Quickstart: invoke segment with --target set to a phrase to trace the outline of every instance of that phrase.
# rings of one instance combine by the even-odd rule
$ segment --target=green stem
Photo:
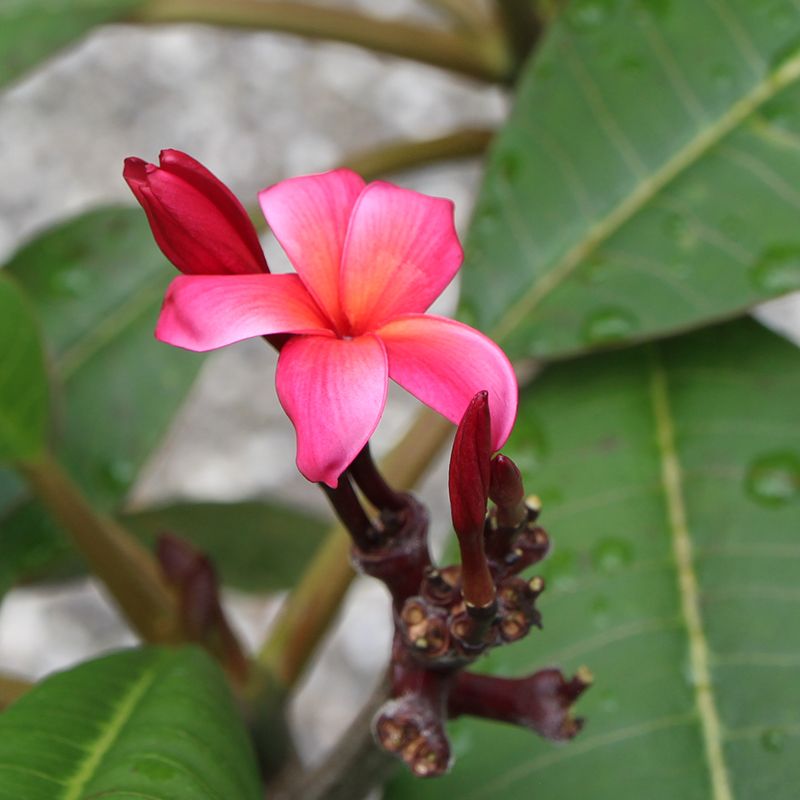
[[[193,22],[252,29],[265,29],[314,38],[340,41],[357,45],[376,51],[412,59],[492,82],[506,82],[510,79],[511,67],[503,40],[484,35],[474,39],[450,32],[408,23],[386,21],[344,9],[328,8],[300,2],[274,2],[263,0],[149,0],[128,19],[138,23],[160,23]]]
[[[528,55],[543,32],[543,22],[534,5],[532,0],[496,0],[497,13],[508,44],[514,59],[514,74],[518,73]]]
[[[352,155],[344,159],[342,165],[354,170],[367,180],[436,162],[482,155],[488,147],[494,135],[493,131],[486,129],[464,129],[440,137],[418,141],[404,141],[385,145],[376,149]]]
[[[333,527],[298,584],[289,596],[265,643],[257,657],[258,662],[277,684],[287,690],[295,685],[336,614],[355,574],[350,566],[349,555],[352,543],[345,529],[338,525]],[[396,487],[411,488],[417,482],[452,431],[451,424],[430,410],[424,409],[401,441],[381,463],[381,469],[387,480]]]
[[[129,621],[142,638],[150,642],[169,643],[183,640],[178,607],[175,596],[165,583],[155,559],[114,520],[96,511],[57,461],[47,454],[36,461],[25,462],[17,465],[32,490],[69,534],[75,546],[87,561],[92,571],[102,580]]]
[[[495,22],[485,13],[485,9],[473,0],[423,0],[425,4],[446,15],[459,27],[467,31],[475,32],[485,30]]]
[[[32,688],[33,684],[24,680],[5,675],[0,675],[0,710],[10,705]]]

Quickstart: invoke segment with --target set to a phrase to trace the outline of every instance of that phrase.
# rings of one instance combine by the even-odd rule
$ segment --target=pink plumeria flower
[[[491,410],[493,450],[499,449],[508,437],[516,414],[518,389],[512,367],[500,347],[475,329],[444,317],[423,314],[456,274],[463,257],[454,226],[452,202],[379,182],[367,184],[350,169],[285,180],[261,192],[259,198],[266,219],[298,274],[255,273],[248,257],[239,274],[186,274],[175,278],[168,290],[155,335],[164,342],[195,351],[207,351],[252,337],[292,334],[280,350],[276,379],[278,396],[297,433],[297,467],[307,479],[333,487],[376,429],[385,405],[389,378],[456,424],[476,393],[486,389]]]

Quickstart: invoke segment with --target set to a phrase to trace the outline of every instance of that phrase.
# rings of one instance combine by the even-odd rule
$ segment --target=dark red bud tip
[[[203,555],[187,541],[170,533],[163,533],[158,537],[156,545],[156,556],[168,581],[175,585],[182,585],[188,579],[195,569],[198,562]]]
[[[240,202],[220,180],[195,159],[177,150],[163,150],[158,167],[133,156],[124,160],[123,176],[147,215],[154,238],[165,256],[181,271],[188,274],[238,274],[267,272],[268,268],[253,224]]]
[[[453,523],[457,534],[474,535],[475,531],[482,532],[489,492],[491,448],[489,401],[487,391],[480,391],[471,400],[457,429],[451,456],[449,478],[449,489]]]
[[[524,503],[525,493],[521,474],[515,463],[509,458],[502,454],[498,454],[491,460],[491,471],[489,497],[497,506],[516,506]]]

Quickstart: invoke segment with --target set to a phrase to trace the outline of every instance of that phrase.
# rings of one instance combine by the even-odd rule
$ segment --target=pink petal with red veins
[[[452,201],[440,198],[434,198],[382,182],[370,183],[361,195],[354,209],[343,254],[340,287],[343,308],[355,332],[370,331],[399,314],[425,311],[450,282],[460,266],[463,256],[454,225]]]
[[[267,222],[295,268],[310,291],[341,333],[347,333],[347,323],[340,306],[339,291],[339,276],[342,253],[350,216],[357,199],[364,187],[364,179],[348,169],[338,169],[330,172],[285,180],[260,192],[259,200]]]
[[[297,467],[308,480],[336,487],[340,476],[367,442],[377,426],[385,404],[387,389],[387,359],[385,350],[378,337],[367,335],[348,340],[308,336],[290,339],[282,349],[278,364],[276,382],[279,399],[295,428],[297,436]]]
[[[328,323],[297,275],[260,274],[233,276],[181,276],[175,279],[168,288],[156,330],[156,337],[164,342],[193,351],[208,351],[251,337],[279,333],[315,333],[332,336]]]
[[[159,167],[137,158],[126,158],[123,176],[145,211],[155,240],[168,259],[185,274],[240,274],[269,272],[253,224],[242,206],[226,186],[197,161],[180,151],[167,150],[162,152]]]
[[[491,340],[476,330],[461,323],[438,316],[413,314],[396,318],[375,331],[385,344],[388,353],[390,377],[416,397],[456,424],[460,421],[469,403],[478,391],[488,390],[491,417],[492,449],[497,450],[504,444],[510,433],[516,416],[518,397],[518,386],[511,364],[501,349]]]

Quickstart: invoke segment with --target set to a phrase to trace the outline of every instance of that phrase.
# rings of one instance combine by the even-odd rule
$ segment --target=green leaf
[[[99,509],[113,513],[121,502],[145,460],[156,447],[193,382],[203,357],[158,343],[152,334],[166,286],[176,273],[153,243],[144,212],[137,208],[108,208],[88,213],[52,228],[19,251],[6,268],[24,287],[38,310],[51,356],[56,387],[62,389],[55,402],[56,427],[54,446],[61,461]],[[24,558],[24,572],[46,566],[53,558],[69,549],[58,530],[40,505],[28,501],[23,488],[14,476],[0,474],[0,519],[4,531],[0,539],[0,569],[14,570],[9,551]]]
[[[542,520],[555,546],[542,571],[549,585],[540,602],[545,627],[521,643],[494,652],[481,667],[500,674],[525,674],[551,664],[571,671],[586,663],[597,680],[579,705],[588,725],[575,741],[559,748],[519,729],[469,719],[453,726],[457,762],[450,777],[430,784],[401,778],[387,795],[393,800],[457,797],[461,800],[590,798],[595,800],[696,798],[700,800],[790,800],[800,784],[800,683],[796,680],[800,654],[798,570],[800,563],[800,350],[750,321],[743,321],[654,345],[554,366],[523,397],[519,423],[506,452],[522,466],[528,490],[539,493],[545,506]]]
[[[330,522],[276,503],[254,501],[238,503],[182,503],[122,514],[119,518],[127,530],[139,537],[146,546],[152,547],[159,534],[169,532],[192,542],[211,557],[224,585],[245,591],[267,592],[285,589],[293,585],[327,532]],[[85,573],[85,564],[65,541],[63,549],[31,550],[28,532],[40,525],[44,531],[48,525],[55,549],[62,538],[40,510],[29,504],[11,516],[12,524],[1,545],[4,561],[0,566],[0,591],[17,581],[29,582],[57,580]]]
[[[643,0],[572,0],[523,74],[512,116],[495,143],[468,239],[463,288],[463,317],[496,338],[512,357],[558,358],[600,346],[655,337],[736,315],[758,301],[800,287],[800,135],[800,7],[792,0],[706,0],[690,3]]]
[[[14,79],[61,48],[80,38],[94,26],[120,19],[140,4],[142,0],[5,0],[0,7],[0,86]]]
[[[189,540],[211,557],[219,571],[223,583],[246,591],[263,592],[288,588],[294,584],[327,532],[329,523],[294,509],[271,503],[244,502],[235,504],[205,503],[181,504],[125,515],[123,520],[127,528],[140,536],[148,544],[152,544],[158,534],[167,531]]]
[[[29,459],[40,453],[45,440],[47,421],[47,382],[41,338],[36,320],[29,303],[15,283],[0,273],[0,461]]]
[[[152,648],[120,652],[48,678],[0,715],[0,800],[87,800],[91,798],[149,798],[155,800],[220,800],[226,798],[257,800],[263,796],[252,751],[221,671],[204,652],[196,649],[166,650]]]

